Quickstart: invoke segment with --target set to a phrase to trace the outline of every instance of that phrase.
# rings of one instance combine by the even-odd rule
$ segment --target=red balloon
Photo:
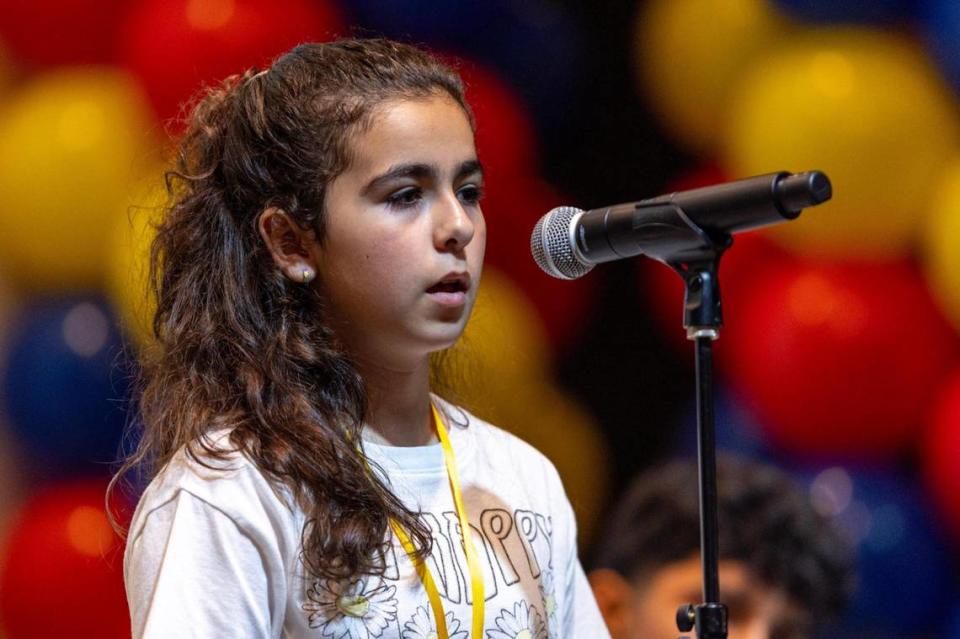
[[[458,69],[466,87],[466,97],[474,112],[476,123],[476,140],[478,155],[483,164],[488,184],[497,185],[504,181],[512,181],[536,174],[538,170],[538,154],[536,136],[532,119],[523,101],[510,86],[496,75],[472,62],[453,59],[449,61]]]
[[[262,66],[298,43],[328,39],[344,28],[341,18],[333,4],[319,0],[275,0],[270,3],[247,0],[141,0],[125,20],[122,30],[120,48],[122,61],[141,79],[157,113],[164,120],[177,115],[179,106],[190,98],[204,84],[212,84],[252,66]]]
[[[925,435],[922,451],[922,464],[927,487],[944,520],[958,542],[960,542],[960,465],[956,462],[960,451],[960,370],[954,372],[943,388],[934,408],[930,425]]]
[[[734,323],[726,330],[728,369],[761,418],[761,422],[774,443],[799,455],[874,459],[887,458],[904,450],[911,442],[945,373],[952,367],[957,351],[957,336],[938,311],[914,265],[903,263],[795,263],[786,263],[759,278]]]
[[[115,34],[129,4],[126,0],[47,0],[40,2],[26,0],[0,0],[0,39],[9,49],[16,61],[26,66],[43,67],[68,64],[111,64],[115,57]]]
[[[533,260],[530,248],[530,237],[537,220],[551,209],[563,203],[560,197],[549,185],[535,178],[527,177],[490,184],[482,206],[487,223],[488,234],[486,260],[509,276],[533,303],[546,326],[552,344],[557,351],[569,346],[584,327],[591,304],[595,273],[570,281],[559,280],[544,273]]]
[[[107,482],[97,480],[83,480],[44,488],[27,501],[9,535],[3,555],[5,559],[0,577],[0,632],[9,639],[25,637],[101,637],[110,639],[130,637],[129,618],[122,575],[123,543],[110,526],[105,514],[104,497]],[[112,509],[130,510],[117,500]]]

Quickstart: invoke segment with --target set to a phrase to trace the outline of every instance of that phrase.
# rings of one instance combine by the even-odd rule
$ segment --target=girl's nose
[[[458,250],[463,248],[472,240],[475,230],[475,225],[470,213],[459,200],[455,193],[451,193],[438,203],[436,216],[435,235],[438,248],[444,250]]]

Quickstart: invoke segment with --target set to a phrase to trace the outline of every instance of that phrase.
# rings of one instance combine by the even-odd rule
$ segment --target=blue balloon
[[[960,601],[954,605],[948,624],[946,634],[944,635],[945,639],[960,639]]]
[[[856,546],[857,586],[850,606],[839,628],[831,632],[832,637],[874,637],[878,638],[915,636],[942,630],[954,585],[950,551],[943,533],[935,523],[936,519],[921,489],[911,477],[900,473],[838,466],[805,473],[813,505],[835,521]]]
[[[813,22],[844,23],[888,23],[906,20],[913,16],[915,0],[774,0],[776,4],[789,15],[798,19]]]
[[[928,48],[943,74],[956,92],[960,95],[960,48],[958,44],[960,40],[960,4],[955,0],[926,0],[923,5],[922,16]]]
[[[755,418],[739,399],[733,391],[719,384],[715,388],[714,406],[717,453],[729,453],[760,461],[772,461],[771,451],[765,443],[762,431]],[[682,427],[678,430],[677,447],[680,454],[695,457],[698,449],[697,410],[695,399],[691,398],[683,418]]]
[[[124,358],[120,333],[106,303],[98,298],[73,297],[41,300],[27,309],[14,336],[3,370],[2,387],[4,406],[16,439],[26,454],[30,469],[44,477],[59,477],[82,472],[110,472],[119,454],[120,437],[128,414],[131,367]]]

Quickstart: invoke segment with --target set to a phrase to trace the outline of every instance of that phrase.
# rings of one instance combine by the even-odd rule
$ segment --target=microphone
[[[531,237],[531,249],[535,262],[548,274],[561,279],[575,279],[588,273],[596,264],[639,255],[647,255],[662,262],[683,261],[684,257],[694,255],[704,245],[738,232],[795,219],[804,208],[822,203],[832,196],[831,182],[823,172],[815,171],[793,174],[783,171],[722,184],[673,193],[649,199],[586,211],[568,206],[554,208],[537,222]]]

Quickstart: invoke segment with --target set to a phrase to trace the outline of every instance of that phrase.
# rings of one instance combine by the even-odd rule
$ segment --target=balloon
[[[26,487],[23,478],[24,473],[21,466],[18,452],[13,445],[11,429],[4,418],[0,423],[0,542],[4,539],[22,499]],[[2,555],[0,555],[0,564],[2,564]],[[4,636],[0,632],[0,637]]]
[[[651,0],[637,16],[635,58],[640,87],[673,134],[693,150],[703,152],[717,149],[728,98],[732,87],[747,65],[774,45],[781,45],[788,26],[763,0]]]
[[[122,208],[115,221],[111,239],[110,263],[108,273],[108,290],[112,306],[119,316],[124,332],[133,338],[136,344],[143,345],[153,340],[152,323],[156,305],[149,282],[149,267],[151,244],[154,237],[154,226],[162,221],[167,195],[161,175],[162,171],[158,168],[153,174],[153,178],[147,180],[131,194],[128,206]]]
[[[844,630],[829,636],[858,637],[910,637],[924,635],[942,626],[945,609],[951,593],[953,577],[949,550],[934,524],[929,507],[917,485],[911,478],[896,472],[838,467],[826,467],[809,474],[808,485],[812,506],[839,525],[856,550],[857,579],[855,592],[842,625]]]
[[[924,0],[920,2],[921,10],[921,19],[928,48],[939,68],[952,86],[956,94],[960,95],[960,52],[955,45],[960,37],[960,4],[952,0]]]
[[[110,314],[99,300],[88,298],[63,298],[35,301],[25,311],[19,328],[11,342],[9,355],[3,367],[2,387],[6,411],[17,438],[34,469],[44,475],[62,475],[77,471],[106,470],[117,457],[121,432],[126,420],[130,370],[125,367],[119,337]]]
[[[798,19],[819,22],[840,22],[885,23],[906,20],[912,16],[914,4],[913,0],[776,0],[775,4],[790,16]]]
[[[5,544],[4,560],[0,574],[0,627],[9,639],[28,637],[97,637],[122,639],[130,636],[129,619],[122,576],[123,542],[113,530],[105,514],[104,497],[107,482],[100,480],[85,480],[50,485],[34,494],[25,505]],[[130,508],[116,499],[110,509],[122,517]]]
[[[923,53],[904,38],[866,29],[832,27],[796,37],[757,62],[744,77],[731,101],[726,139],[726,168],[735,176],[766,173],[775,170],[824,170],[835,185],[833,200],[803,214],[798,221],[777,226],[771,231],[779,240],[803,253],[818,256],[896,259],[912,249],[920,214],[926,210],[930,193],[944,162],[955,152],[958,135],[956,107]]]
[[[957,453],[960,449],[960,371],[954,371],[942,389],[931,416],[931,421],[923,439],[922,454],[922,464],[927,488],[939,510],[942,519],[947,525],[956,539],[960,542],[960,467],[956,462]]]
[[[16,78],[17,72],[16,66],[12,58],[8,47],[0,40],[0,98],[6,100],[12,84]]]
[[[265,65],[274,57],[302,42],[326,39],[343,30],[344,26],[335,5],[323,0],[277,0],[268,4],[254,0],[211,0],[204,2],[189,0],[140,0],[125,19],[120,36],[121,59],[142,81],[157,114],[164,120],[177,115],[181,104],[191,98],[203,84],[212,84],[252,66]]]
[[[781,264],[759,279],[740,311],[738,322],[727,327],[726,368],[758,415],[772,442],[789,452],[805,456],[837,456],[849,458],[889,458],[904,450],[912,442],[943,375],[950,369],[957,352],[957,336],[935,308],[918,274],[910,264],[838,263]]]
[[[474,310],[461,341],[463,356],[472,360],[470,374],[476,374],[480,377],[470,383],[480,400],[489,395],[510,395],[515,384],[548,377],[550,371],[552,354],[549,349],[545,328],[530,300],[508,277],[491,266],[484,270]]]
[[[114,35],[128,5],[125,0],[48,0],[44,2],[25,2],[18,0],[1,0],[0,12],[3,16],[0,26],[0,35],[16,58],[25,65],[34,67],[71,64],[112,63],[114,59]]]
[[[21,498],[24,489],[23,472],[21,465],[20,453],[14,444],[14,436],[7,417],[0,410],[0,540],[5,539],[5,534]],[[11,328],[19,311],[20,301],[12,292],[0,273],[0,361],[6,360],[11,336]],[[0,564],[4,560],[0,554]]]
[[[533,302],[547,328],[552,346],[558,350],[569,347],[586,324],[591,307],[596,275],[592,273],[578,280],[566,281],[554,278],[541,271],[532,258],[530,248],[530,237],[537,219],[563,202],[552,188],[536,178],[515,178],[509,181],[491,182],[482,205],[487,223],[487,244],[486,261],[507,274]]]
[[[104,68],[66,68],[40,75],[13,96],[0,115],[0,239],[0,264],[20,285],[42,290],[90,288],[102,283],[107,251],[104,229],[108,227],[111,213],[118,209],[135,173],[152,151],[150,112],[135,82],[126,74]]]
[[[950,617],[947,633],[944,635],[945,639],[960,639],[960,604],[956,604],[953,608]]]
[[[770,452],[765,440],[763,430],[754,417],[745,407],[742,398],[722,384],[717,384],[715,388],[714,399],[716,448],[718,453],[725,452],[755,460],[770,460]],[[697,429],[698,411],[694,395],[691,399],[684,414],[681,427],[677,432],[677,446],[682,456],[695,457],[700,443]]]
[[[934,201],[924,227],[922,251],[929,283],[936,300],[958,330],[960,330],[960,257],[956,249],[960,242],[960,161],[955,160],[944,174],[938,188],[934,192]]]

